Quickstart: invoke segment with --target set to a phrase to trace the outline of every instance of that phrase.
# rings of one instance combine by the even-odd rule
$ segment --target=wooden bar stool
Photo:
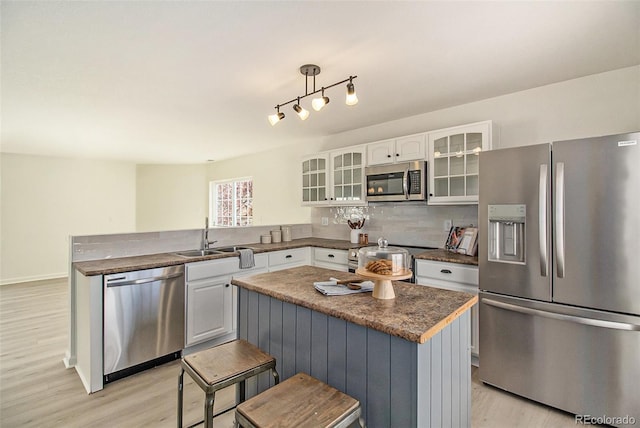
[[[359,401],[316,379],[304,373],[298,373],[279,384],[238,405],[235,414],[236,422],[241,426],[246,428],[299,427],[333,427],[340,428],[347,427],[356,422],[359,426],[363,426],[360,421],[361,409]]]
[[[234,384],[239,383],[240,391],[240,402],[245,401],[245,380],[270,369],[275,381],[275,385],[279,383],[279,376],[276,370],[276,359],[245,340],[236,340],[186,356],[181,359],[181,369],[178,385],[178,407],[177,426],[182,428],[183,408],[183,378],[185,371],[190,375],[198,386],[205,392],[204,417],[204,428],[211,428],[213,423],[213,409],[216,390],[220,390]],[[218,414],[225,413],[228,409]]]

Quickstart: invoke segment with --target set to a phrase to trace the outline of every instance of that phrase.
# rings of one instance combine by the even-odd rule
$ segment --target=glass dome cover
[[[378,239],[378,246],[372,246],[360,248],[358,252],[358,267],[366,270],[372,273],[380,275],[403,275],[410,271],[410,259],[408,251],[402,248],[393,247],[389,247],[387,239],[382,237]]]

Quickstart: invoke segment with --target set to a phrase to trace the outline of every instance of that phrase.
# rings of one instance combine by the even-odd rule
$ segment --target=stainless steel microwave
[[[426,200],[427,193],[426,188],[426,162],[422,161],[415,161],[411,162],[369,167],[365,168],[368,201],[417,201]]]

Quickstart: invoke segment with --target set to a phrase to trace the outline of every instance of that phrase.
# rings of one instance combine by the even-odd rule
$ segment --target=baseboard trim
[[[49,280],[54,280],[68,277],[68,273],[66,272],[64,273],[50,274],[44,275],[40,275],[28,277],[15,278],[5,279],[0,279],[0,286],[12,284],[16,284],[28,282],[33,282]]]

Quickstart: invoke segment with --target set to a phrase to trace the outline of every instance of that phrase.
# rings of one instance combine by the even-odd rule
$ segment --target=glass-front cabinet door
[[[364,190],[364,171],[366,156],[365,146],[353,146],[345,149],[311,155],[303,158],[302,163],[302,205],[347,205],[351,206],[366,205]]]
[[[326,204],[329,199],[327,182],[328,178],[328,155],[324,154],[310,156],[302,160],[302,205],[313,205]]]
[[[491,149],[492,123],[489,121],[429,132],[429,196],[428,203],[432,205],[443,204],[478,204],[479,170],[479,156],[480,152]]]
[[[365,146],[356,146],[343,150],[331,152],[332,188],[332,205],[365,205],[364,185]]]

